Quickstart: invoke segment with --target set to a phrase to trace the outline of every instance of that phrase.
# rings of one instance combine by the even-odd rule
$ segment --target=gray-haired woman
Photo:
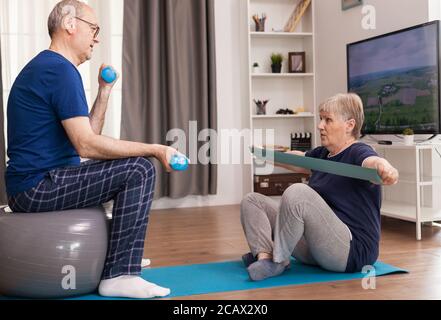
[[[296,184],[287,189],[283,195],[280,205],[270,198],[256,193],[247,195],[241,205],[241,221],[251,252],[242,257],[251,279],[256,281],[279,275],[290,266],[291,254],[300,262],[311,265],[316,265],[333,272],[360,272],[364,266],[375,264],[379,253],[381,192],[381,186],[365,181],[275,163],[296,172],[310,174],[309,184]],[[384,185],[392,185],[398,182],[398,172],[387,160],[380,158],[371,147],[358,141],[364,120],[363,105],[361,99],[356,94],[339,94],[320,104],[320,122],[318,126],[322,146],[306,153],[292,152],[298,155],[377,169]]]

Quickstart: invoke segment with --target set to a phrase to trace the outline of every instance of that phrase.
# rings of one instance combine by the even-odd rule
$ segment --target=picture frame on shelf
[[[305,73],[306,69],[305,65],[306,63],[305,52],[289,52],[289,58],[288,56],[289,64],[289,73]]]
[[[363,4],[363,0],[342,0],[341,2],[342,10],[344,11],[352,8]]]

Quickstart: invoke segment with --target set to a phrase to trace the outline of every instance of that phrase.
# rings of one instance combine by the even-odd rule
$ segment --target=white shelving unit
[[[251,31],[249,35],[253,38],[275,37],[295,38],[303,38],[312,37],[314,33],[306,32],[299,33],[293,32],[294,33],[286,32],[255,32]]]
[[[305,118],[312,118],[316,117],[312,114],[310,115],[253,115],[252,118],[255,119],[288,119]]]
[[[257,129],[268,130],[274,130],[274,144],[290,147],[291,142],[290,137],[291,133],[300,132],[312,132],[312,147],[317,146],[316,127],[316,91],[315,58],[314,0],[304,14],[300,23],[294,32],[277,32],[273,30],[282,30],[300,1],[296,0],[248,0],[247,6],[248,36],[248,61],[249,69],[250,127],[252,131]],[[289,52],[305,52],[306,73],[288,73],[288,60]],[[271,53],[282,53],[284,57],[282,71],[279,75],[271,73]],[[254,14],[262,15],[264,12],[267,16],[265,32],[256,32],[254,22],[252,18]],[[258,115],[253,99],[258,100],[270,100],[267,106],[266,115],[262,116]],[[288,109],[295,111],[299,108],[303,108],[306,114],[292,115],[276,115],[278,109]],[[260,64],[261,73],[253,73],[252,66],[256,62]],[[252,173],[252,183],[254,179],[255,169],[253,164]],[[275,173],[288,172],[283,169],[277,169]]]
[[[440,172],[439,165],[440,167],[441,156],[436,148],[441,149],[441,145],[422,145],[406,146],[402,144],[386,145],[371,144],[370,145],[383,157],[389,160],[400,171],[400,179],[397,185],[383,188],[383,198],[381,212],[382,215],[416,223],[416,239],[421,241],[421,224],[428,222],[441,221],[441,204],[439,194],[441,190]]]
[[[251,77],[254,78],[301,78],[314,77],[314,74],[312,73],[294,74],[296,73],[282,73],[278,74],[266,73],[261,73],[259,74],[251,74]]]

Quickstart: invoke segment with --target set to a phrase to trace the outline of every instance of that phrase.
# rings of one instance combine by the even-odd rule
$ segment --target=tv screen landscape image
[[[417,133],[434,134],[439,133],[440,128],[439,87],[439,22],[435,21],[403,30],[350,44],[347,47],[348,77],[348,91],[357,93],[363,101],[365,114],[364,134],[401,134],[405,128],[411,128]]]

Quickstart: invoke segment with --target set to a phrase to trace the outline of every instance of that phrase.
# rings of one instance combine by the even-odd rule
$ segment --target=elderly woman
[[[241,221],[251,252],[242,257],[251,279],[256,281],[279,275],[290,266],[289,262],[291,255],[304,264],[315,265],[332,272],[360,272],[364,266],[372,265],[376,262],[379,252],[380,226],[381,187],[367,181],[314,171],[275,163],[296,172],[310,175],[309,184],[295,184],[286,190],[279,205],[270,198],[259,194],[249,194],[241,203]],[[322,146],[306,153],[292,152],[299,155],[376,169],[384,185],[395,185],[398,180],[398,172],[387,160],[380,158],[371,147],[358,141],[364,118],[362,100],[356,94],[339,94],[329,99],[320,105],[320,122],[318,126]]]

